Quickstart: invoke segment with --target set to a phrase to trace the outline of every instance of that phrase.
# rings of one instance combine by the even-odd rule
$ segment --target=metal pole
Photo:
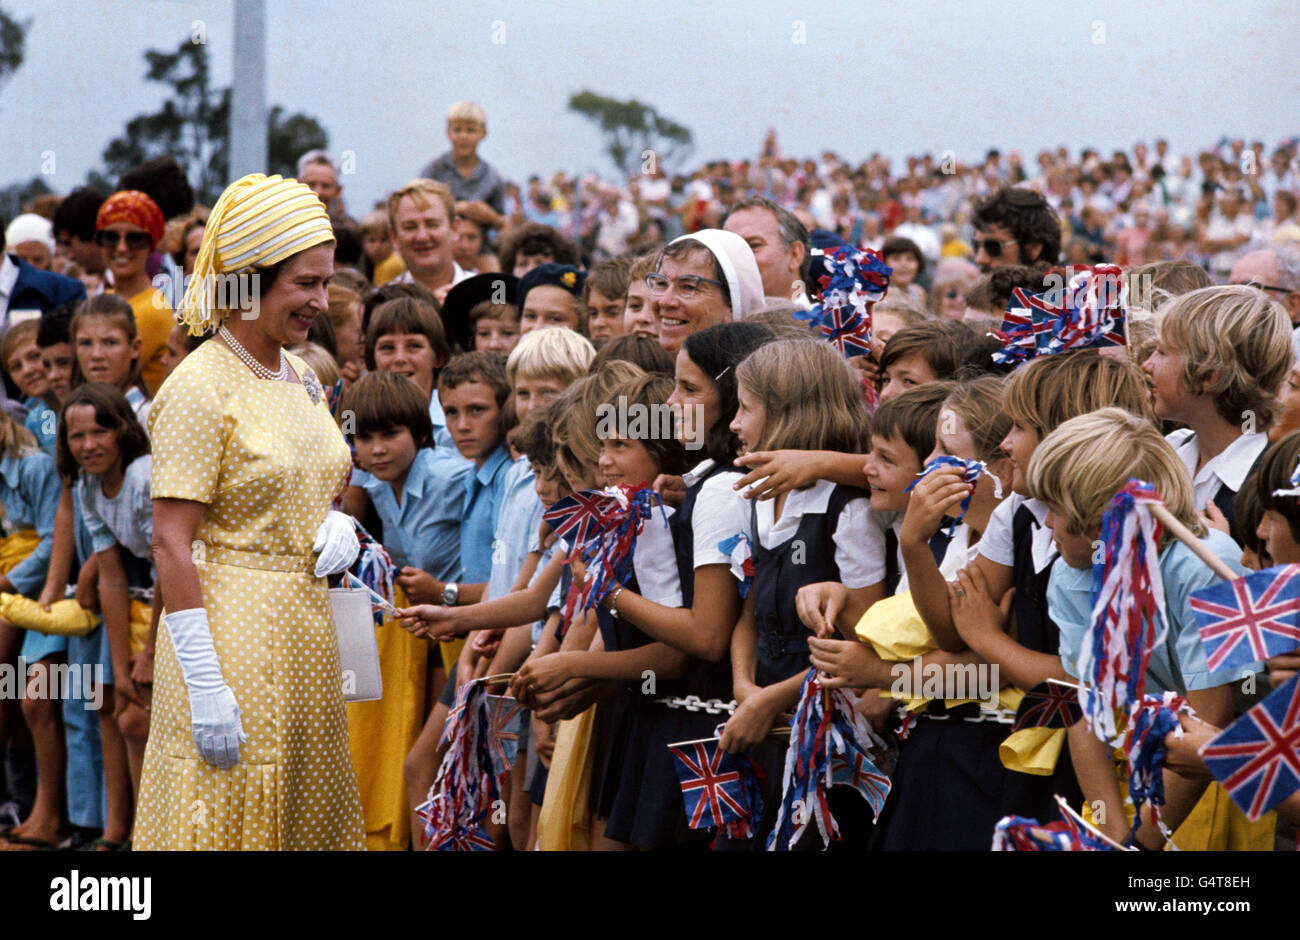
[[[233,78],[230,123],[230,165],[231,181],[255,172],[266,173],[268,168],[267,145],[268,139],[266,83],[265,0],[235,0],[234,31]]]

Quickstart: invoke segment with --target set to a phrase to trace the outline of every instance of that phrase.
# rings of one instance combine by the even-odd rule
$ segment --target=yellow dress
[[[400,851],[409,847],[411,810],[404,779],[404,762],[423,726],[429,642],[404,630],[396,620],[390,617],[376,631],[384,696],[377,701],[351,702],[346,706],[352,764],[360,790],[365,820],[366,848],[371,851]],[[396,586],[394,600],[399,609],[409,604],[401,588]]]
[[[246,741],[233,768],[220,770],[202,760],[193,742],[188,697],[167,629],[158,631],[151,723],[139,795],[134,841],[136,849],[363,849],[362,809],[350,760],[339,655],[325,580],[314,576],[313,538],[350,470],[349,450],[323,399],[313,405],[303,384],[258,379],[222,342],[213,339],[188,356],[162,386],[149,417],[153,451],[152,496],[190,500],[207,504],[192,547],[217,657],[240,708]],[[304,378],[310,374],[302,360],[289,355],[292,367]]]

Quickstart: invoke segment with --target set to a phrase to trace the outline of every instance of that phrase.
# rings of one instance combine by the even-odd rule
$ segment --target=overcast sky
[[[691,166],[707,158],[755,155],[767,127],[776,127],[784,152],[808,156],[828,147],[854,160],[878,149],[897,158],[927,150],[972,159],[991,146],[1022,150],[1028,163],[1039,147],[1095,145],[1107,149],[1164,134],[1179,152],[1211,143],[1227,133],[1274,142],[1300,133],[1300,14],[1288,0],[1024,2],[981,0],[806,2],[802,0],[603,0],[599,3],[471,2],[453,4],[408,0],[268,0],[268,101],[318,118],[330,133],[331,150],[355,154],[355,174],[343,178],[349,208],[357,214],[446,149],[443,112],[452,101],[473,98],[486,107],[490,133],[479,153],[511,178],[555,171],[612,173],[597,130],[565,108],[570,94],[584,88],[619,98],[636,97],[690,128],[696,137]],[[174,50],[202,21],[217,84],[228,84],[232,71],[233,3],[221,0],[0,0],[0,7],[19,19],[32,18],[25,63],[0,94],[0,186],[40,174],[43,152],[54,151],[55,171],[46,181],[61,193],[79,184],[129,118],[160,106],[163,89],[144,82],[144,49]]]

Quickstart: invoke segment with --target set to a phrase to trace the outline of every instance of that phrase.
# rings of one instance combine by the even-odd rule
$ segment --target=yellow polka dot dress
[[[313,539],[350,470],[349,451],[323,400],[313,405],[304,384],[258,379],[223,342],[212,340],[187,357],[161,387],[149,419],[153,451],[152,496],[199,501],[207,505],[192,548],[217,657],[240,708],[246,741],[233,768],[220,770],[202,760],[193,742],[188,694],[166,628],[158,630],[151,726],[145,756],[134,834],[135,849],[288,850],[363,849],[362,811],[351,763],[337,644],[325,580],[314,576]],[[288,356],[300,377],[309,371],[299,358]]]

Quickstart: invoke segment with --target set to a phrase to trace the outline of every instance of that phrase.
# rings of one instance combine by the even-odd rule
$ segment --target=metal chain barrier
[[[692,712],[698,712],[702,711],[708,714],[733,714],[736,707],[736,701],[724,702],[717,699],[704,700],[692,694],[683,697],[665,696],[654,699],[655,703],[665,705],[670,708],[679,709],[685,709]]]

